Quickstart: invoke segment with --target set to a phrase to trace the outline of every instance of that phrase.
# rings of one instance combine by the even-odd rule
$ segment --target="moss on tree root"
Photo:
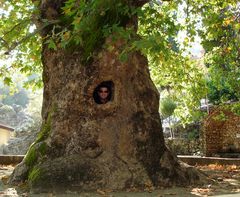
[[[38,180],[41,176],[42,172],[37,166],[37,161],[38,161],[42,158],[43,158],[47,151],[47,143],[43,141],[46,140],[49,136],[51,132],[51,120],[52,114],[54,110],[50,110],[52,111],[49,113],[45,124],[42,125],[42,128],[37,137],[36,141],[30,146],[29,150],[26,155],[25,159],[24,159],[27,166],[29,167],[28,172],[28,181],[31,183]]]
[[[30,170],[32,171],[29,171],[28,177],[28,181],[32,183],[35,182],[40,179],[41,175],[41,171],[40,168],[39,168],[36,166],[35,166]]]

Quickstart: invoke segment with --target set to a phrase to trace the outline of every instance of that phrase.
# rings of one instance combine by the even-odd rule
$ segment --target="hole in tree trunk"
[[[95,89],[93,93],[93,97],[95,102],[98,104],[106,104],[108,102],[113,100],[114,83],[111,81],[104,81],[100,83]]]

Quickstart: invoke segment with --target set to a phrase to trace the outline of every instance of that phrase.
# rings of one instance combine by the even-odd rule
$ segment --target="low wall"
[[[25,155],[0,155],[0,165],[15,165],[19,163],[23,160],[24,156]]]
[[[196,165],[207,165],[211,164],[226,165],[235,165],[240,166],[240,159],[238,158],[226,158],[214,157],[210,157],[192,156],[178,155],[178,158],[182,161],[188,164],[193,166]]]
[[[240,158],[228,158],[210,157],[193,156],[179,155],[178,154],[178,158],[182,161],[188,164],[193,166],[196,165],[207,165],[211,164],[228,165],[236,165],[240,166]],[[24,156],[25,155],[0,155],[0,165],[15,165],[19,163],[23,160]]]

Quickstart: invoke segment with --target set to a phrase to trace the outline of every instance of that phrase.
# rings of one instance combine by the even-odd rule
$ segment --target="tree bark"
[[[122,40],[113,41],[109,36],[105,41],[102,47],[95,54],[91,63],[87,65],[81,65],[81,51],[70,52],[59,48],[54,51],[43,45],[42,57],[43,65],[43,72],[44,92],[42,112],[43,122],[42,128],[37,139],[28,152],[22,163],[16,167],[9,182],[15,184],[27,180],[33,191],[44,191],[73,189],[84,191],[95,190],[100,188],[104,189],[121,190],[133,187],[142,188],[149,184],[156,186],[163,186],[175,184],[180,185],[190,184],[200,179],[201,175],[189,167],[183,167],[172,153],[165,146],[158,109],[159,99],[159,94],[152,81],[149,74],[147,59],[137,51],[130,53],[126,62],[122,62],[118,59],[125,42]],[[105,104],[97,104],[94,95],[94,91],[101,82],[109,83],[112,94],[110,101]],[[46,10],[46,3],[44,9]]]

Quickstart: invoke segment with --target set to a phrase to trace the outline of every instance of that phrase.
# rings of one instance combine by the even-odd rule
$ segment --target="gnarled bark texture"
[[[53,51],[44,46],[42,56],[44,68],[43,76],[44,84],[44,98],[42,115],[44,121],[40,135],[29,151],[22,163],[16,168],[11,178],[10,183],[17,183],[24,180],[28,180],[33,190],[47,191],[64,188],[82,190],[95,190],[99,188],[106,189],[120,190],[132,187],[142,187],[150,183],[156,186],[173,184],[184,185],[199,180],[199,174],[189,168],[183,168],[174,156],[168,150],[165,146],[158,109],[159,97],[158,92],[150,78],[147,61],[145,57],[138,52],[131,52],[126,62],[121,62],[118,58],[125,41],[113,41],[109,37],[103,45],[112,47],[102,47],[95,55],[92,62],[88,65],[81,65],[81,52],[70,53],[60,49]],[[112,85],[112,96],[110,101],[105,104],[97,104],[93,97],[94,90],[103,81],[110,81]]]

